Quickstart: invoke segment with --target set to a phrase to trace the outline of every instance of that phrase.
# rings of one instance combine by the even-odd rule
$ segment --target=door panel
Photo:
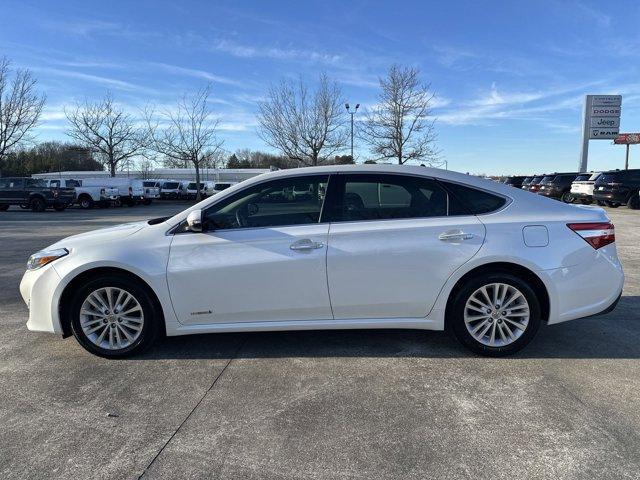
[[[180,322],[184,324],[197,324],[258,321],[332,319],[326,279],[327,223],[286,227],[228,230],[198,234],[177,234],[172,242],[167,274],[173,305]]]
[[[331,224],[327,257],[327,272],[333,312],[336,319],[362,318],[405,318],[424,317],[429,313],[444,283],[455,270],[475,255],[482,245],[486,230],[475,216],[453,216],[449,217],[338,223]]]

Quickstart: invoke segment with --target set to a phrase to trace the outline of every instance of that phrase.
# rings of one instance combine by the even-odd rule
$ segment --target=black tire
[[[606,206],[607,206],[611,208],[617,208],[621,205],[619,203],[608,201],[605,202]]]
[[[582,199],[580,200],[583,205],[589,205],[593,202],[587,199]]]
[[[66,204],[55,204],[53,207],[55,211],[61,212],[65,210],[66,210],[67,206]]]
[[[595,202],[597,203],[597,205],[602,207],[605,206],[606,206],[606,202],[599,200]]]
[[[43,212],[46,208],[46,204],[44,200],[40,197],[35,197],[31,199],[29,203],[30,207],[33,212]]]
[[[145,199],[143,202],[144,206],[145,204],[146,206],[151,205],[152,201],[151,199]]]
[[[92,209],[94,206],[94,202],[92,198],[88,195],[81,195],[78,200],[78,202],[79,206],[83,209]]]
[[[631,195],[627,202],[627,208],[634,210],[640,209],[640,198],[638,193],[634,193],[636,194]]]
[[[0,205],[0,211],[7,211],[9,209],[9,205]]]
[[[570,203],[574,203],[575,199],[575,198],[570,192],[567,192],[563,193],[560,199],[565,203],[572,204]]]
[[[447,314],[447,327],[462,344],[475,353],[486,356],[499,357],[513,354],[525,347],[535,336],[541,324],[541,310],[540,303],[533,289],[528,282],[517,276],[504,272],[496,272],[479,275],[470,279],[456,292]],[[500,346],[492,346],[483,344],[471,335],[466,326],[464,317],[467,302],[477,290],[493,283],[506,284],[512,286],[525,296],[529,309],[529,320],[524,330],[514,342]],[[498,325],[492,323],[500,321],[492,318],[488,320],[495,331]],[[515,326],[513,331],[517,332]],[[479,324],[470,324],[474,326]]]
[[[153,343],[157,337],[160,330],[161,315],[152,296],[145,287],[140,285],[140,281],[136,281],[129,276],[116,274],[108,274],[94,279],[81,286],[74,294],[70,302],[71,328],[73,334],[80,345],[91,353],[106,358],[122,358],[141,353]],[[80,310],[85,299],[93,292],[103,287],[114,287],[124,290],[135,298],[142,308],[144,321],[141,333],[134,342],[124,348],[114,349],[102,348],[91,341],[82,329],[80,315]]]

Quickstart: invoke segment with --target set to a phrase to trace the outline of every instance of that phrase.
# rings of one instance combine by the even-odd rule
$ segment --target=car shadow
[[[155,359],[218,359],[229,358],[230,344],[234,346],[231,351],[237,350],[237,358],[268,358],[345,357],[452,358],[475,357],[445,332],[413,330],[326,330],[322,331],[300,331],[208,334],[163,338],[150,350],[133,358],[142,360]],[[508,358],[515,359],[556,358],[577,359],[640,359],[640,296],[623,296],[615,310],[607,315],[587,318],[541,328],[537,336],[524,350]]]

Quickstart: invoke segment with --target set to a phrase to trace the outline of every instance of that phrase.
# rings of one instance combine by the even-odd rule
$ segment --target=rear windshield
[[[589,181],[594,181],[598,179],[602,173],[598,172],[593,174],[589,177]]]
[[[599,182],[609,183],[610,182],[617,182],[622,181],[624,176],[623,173],[625,172],[605,172],[601,174],[601,175],[598,179]]]
[[[587,181],[593,175],[589,174],[581,174],[577,176],[574,181]]]
[[[168,183],[164,183],[163,188],[168,189],[175,189],[179,188],[179,183],[177,182],[166,182]]]
[[[512,176],[506,178],[505,183],[510,183],[518,181],[522,179],[522,177]]]
[[[216,183],[214,188],[217,190],[224,190],[230,187],[232,185],[228,183]]]
[[[543,176],[537,176],[533,178],[530,183],[535,184],[540,183],[540,182],[543,178]]]
[[[532,178],[533,177],[527,177],[525,178],[524,179],[522,183],[524,184],[527,184],[531,182]]]
[[[556,177],[556,175],[551,175],[543,177],[540,183],[545,183],[545,184],[553,182],[553,181]]]

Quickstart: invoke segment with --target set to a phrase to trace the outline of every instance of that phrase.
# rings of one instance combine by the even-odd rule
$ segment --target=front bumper
[[[51,264],[45,266],[40,269],[31,271],[26,271],[20,283],[20,292],[22,297],[29,309],[29,317],[27,323],[27,328],[32,331],[36,331],[62,334],[62,329],[59,320],[59,316],[57,310],[58,300],[57,302],[56,291],[59,287],[61,278]]]

